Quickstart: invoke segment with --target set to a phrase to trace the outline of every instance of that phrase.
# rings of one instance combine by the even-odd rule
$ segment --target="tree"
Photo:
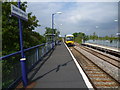
[[[48,27],[44,28],[46,29],[45,34],[56,34],[57,30],[58,29],[53,29]]]
[[[18,22],[18,18],[12,16],[12,17],[10,16],[11,14],[10,8],[11,4],[15,4],[13,5],[17,6],[17,2],[2,2],[2,53],[3,55],[7,55],[9,54],[20,50],[19,39],[19,31]],[[39,34],[39,33],[31,31],[33,30],[37,27],[41,25],[38,24],[38,21],[36,17],[37,16],[32,16],[32,12],[28,13],[28,21],[26,22],[22,20],[21,19],[22,24],[23,28],[22,26],[23,32],[23,43],[24,49],[27,48],[37,45],[41,43],[45,42],[44,37]],[[20,57],[21,56],[17,55],[14,57],[7,58],[7,59],[2,61],[2,70],[3,68],[2,73],[3,78],[2,81],[2,86],[3,88],[7,88],[15,79],[13,78],[9,78],[9,80],[5,78],[14,73],[11,72],[13,72],[13,68],[14,68],[18,69],[19,67],[15,68],[17,67],[14,65],[18,65]],[[27,6],[26,4],[28,3],[24,2],[22,3],[21,4],[21,9],[25,11],[26,11]],[[17,57],[18,59],[18,60],[16,59]],[[15,72],[14,72],[15,74],[17,73]]]
[[[11,10],[10,8],[11,4],[15,4],[13,5],[17,6],[17,2],[2,2],[2,51],[3,49],[2,54],[4,55],[12,53],[20,50],[19,39],[19,31],[18,22],[18,18],[14,17],[15,16],[10,16],[11,14]],[[23,44],[24,48],[28,48],[32,46],[34,46],[43,42],[44,42],[43,37],[37,33],[33,32],[32,29],[33,31],[36,27],[41,26],[37,23],[39,22],[36,17],[37,16],[32,16],[32,12],[31,12],[29,13],[28,14],[28,20],[27,22],[22,20],[21,20],[23,28]],[[21,9],[24,11],[26,11],[27,6],[27,2],[22,2],[21,5]],[[40,41],[41,40],[43,41]]]
[[[53,29],[48,27],[44,28],[46,29],[45,34],[47,39],[49,39],[49,41],[52,41],[52,39],[56,40],[58,36],[58,34],[60,34],[59,30],[58,32],[57,29]],[[54,33],[54,37],[53,35]]]
[[[80,32],[78,33],[73,33],[73,34],[75,38],[75,42],[82,43],[82,39],[84,41],[88,39],[88,38],[84,33]]]

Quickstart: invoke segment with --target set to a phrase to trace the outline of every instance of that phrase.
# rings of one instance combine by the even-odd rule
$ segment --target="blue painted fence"
[[[21,51],[18,51],[18,52],[7,55],[0,58],[2,63],[2,88],[12,88],[16,87],[16,86],[21,80],[21,67],[20,63],[21,55]],[[55,43],[49,42],[50,43],[46,43],[32,47],[24,50],[25,54],[26,60],[27,73],[29,74],[30,71],[35,67],[38,62],[42,60],[42,59],[49,51],[53,49],[53,44],[55,47]]]

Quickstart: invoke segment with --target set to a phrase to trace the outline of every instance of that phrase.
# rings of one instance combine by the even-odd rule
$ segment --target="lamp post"
[[[97,40],[99,44],[99,30],[98,32],[99,26],[96,26],[96,30],[98,31]]]
[[[116,20],[115,18],[114,22],[117,22],[118,26],[118,32],[116,34],[118,38],[117,45],[117,49],[119,50],[120,38],[120,32],[119,31],[120,27],[119,26],[120,23],[117,18]]]
[[[60,26],[62,26],[62,24],[57,24],[59,25],[54,24],[57,26],[56,37],[55,38],[57,42],[55,43],[58,44],[59,40],[60,30]]]
[[[53,13],[52,16],[52,29],[54,29],[54,15],[57,14],[62,14],[62,12],[55,12],[57,13]]]
[[[57,14],[62,14],[62,12],[55,12],[57,13],[53,13],[52,16],[52,44],[53,42],[54,37],[53,39],[54,32],[54,15]],[[52,45],[52,49],[54,47],[53,43]]]
[[[120,40],[120,33],[119,32],[115,34],[118,36],[117,46],[118,51],[119,50]]]

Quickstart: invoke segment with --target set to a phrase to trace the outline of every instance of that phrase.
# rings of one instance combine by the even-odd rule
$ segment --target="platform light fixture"
[[[55,12],[57,13],[53,13],[52,16],[52,32],[53,30],[52,35],[54,34],[53,28],[54,30],[54,15],[57,14],[62,14],[62,12]],[[52,43],[53,41],[53,35],[52,37]],[[52,47],[54,47],[53,44]]]

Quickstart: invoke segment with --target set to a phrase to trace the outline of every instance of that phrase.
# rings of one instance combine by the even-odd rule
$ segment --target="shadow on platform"
[[[49,52],[47,56],[43,57],[42,59],[37,65],[30,73],[33,73],[29,76],[28,80],[30,84],[31,82],[31,81],[40,69],[42,67],[52,54],[54,52],[55,48]]]
[[[74,60],[71,60],[63,64],[59,65],[53,69],[49,71],[38,77],[31,81],[30,84],[38,80],[39,79],[43,78],[44,76],[54,71],[58,72],[59,71],[61,67],[68,66],[66,65]],[[39,70],[38,68],[37,70]]]

